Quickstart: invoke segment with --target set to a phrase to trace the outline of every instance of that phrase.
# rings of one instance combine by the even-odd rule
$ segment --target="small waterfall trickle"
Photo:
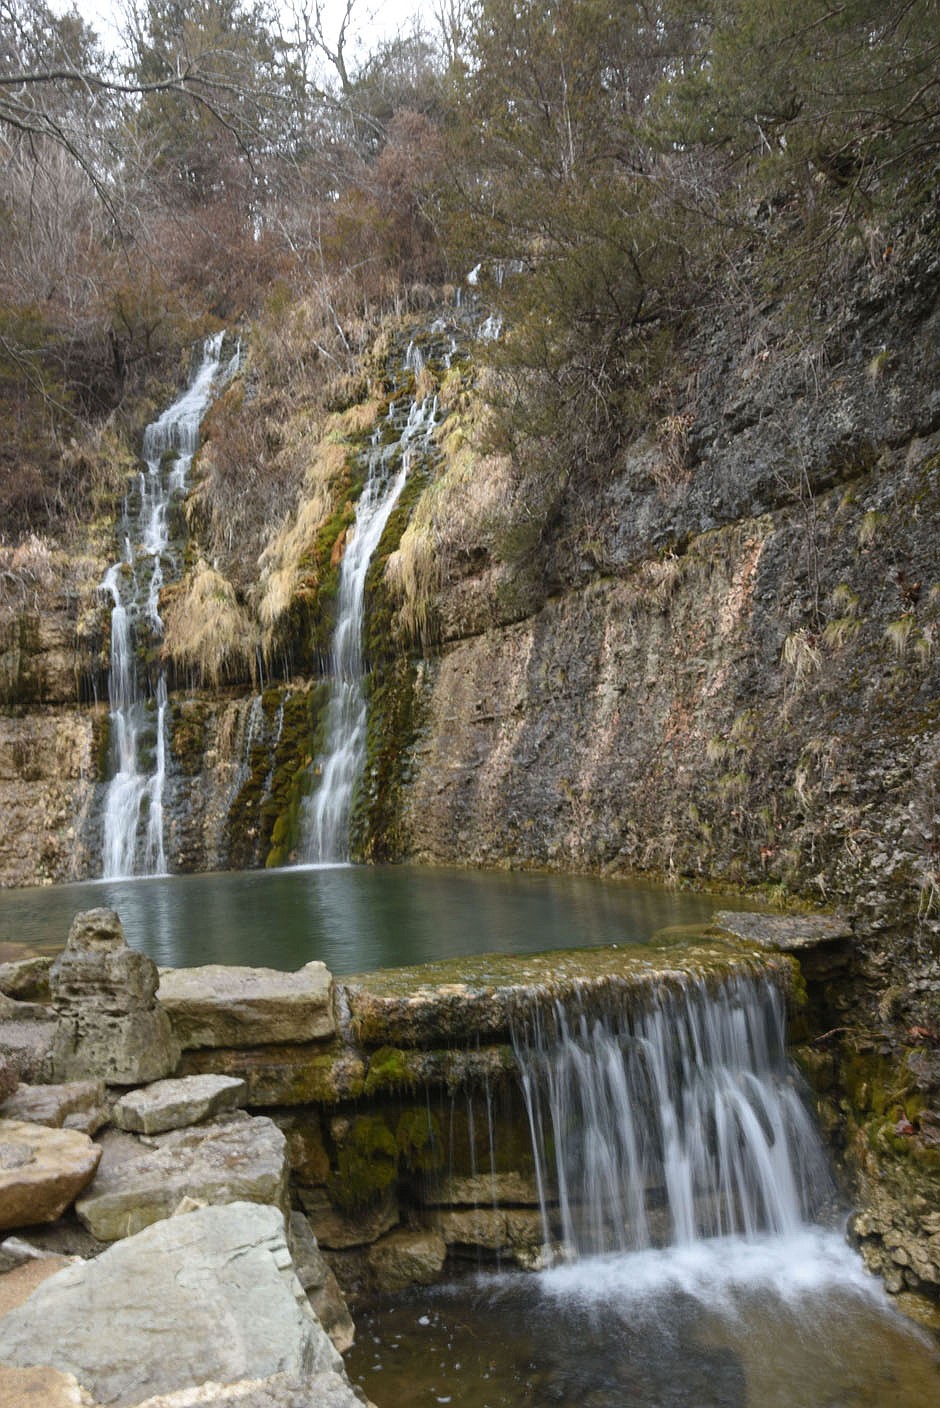
[[[515,1044],[532,1141],[547,1260],[688,1244],[707,1238],[794,1234],[811,1220],[830,1184],[820,1140],[802,1101],[785,1056],[783,999],[770,981],[739,975],[712,993],[702,983],[658,990],[641,1010],[601,1015],[559,1006],[518,1032]]]
[[[164,845],[163,800],[166,775],[166,726],[167,688],[162,668],[142,660],[163,634],[158,601],[171,555],[170,507],[182,496],[198,443],[200,423],[219,373],[223,333],[206,341],[200,365],[186,391],[144,431],[141,469],[133,495],[125,502],[122,558],[110,567],[101,585],[111,598],[111,660],[109,677],[111,772],[104,805],[103,872],[104,879],[165,873],[167,868]],[[236,352],[227,372],[238,364]]]
[[[316,864],[343,863],[349,859],[349,827],[354,791],[365,761],[367,704],[364,687],[365,670],[362,637],[365,585],[370,562],[407,479],[415,451],[427,446],[436,424],[437,397],[433,395],[404,403],[392,402],[386,425],[375,432],[366,463],[366,479],[341,563],[336,622],[330,650],[330,693],[327,708],[325,749],[315,765],[320,781],[305,807],[304,860]],[[405,366],[418,377],[422,365],[418,348],[410,345]],[[386,444],[389,422],[398,430],[397,438]]]

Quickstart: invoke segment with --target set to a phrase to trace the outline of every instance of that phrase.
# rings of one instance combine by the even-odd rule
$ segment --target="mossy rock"
[[[367,1206],[377,1201],[385,1191],[396,1182],[398,1171],[398,1146],[394,1135],[384,1120],[377,1116],[358,1116],[337,1153],[336,1172],[329,1185],[330,1195],[337,1206],[347,1209]]]

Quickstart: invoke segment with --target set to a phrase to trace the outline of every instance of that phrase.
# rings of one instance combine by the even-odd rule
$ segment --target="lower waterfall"
[[[569,1011],[559,1004],[546,1019],[525,1025],[517,1036],[516,1051],[532,1138],[547,1253],[550,1259],[641,1249],[736,1234],[792,1233],[812,1219],[831,1187],[821,1143],[798,1091],[786,1058],[783,998],[769,981],[738,976],[711,993],[701,983],[658,990],[643,1011],[600,1014]]]
[[[740,974],[722,982],[666,980],[631,1010],[615,1001],[550,1004],[517,1020],[513,1041],[531,1142],[544,1242],[541,1272],[453,1267],[451,1283],[391,1294],[376,1311],[357,1316],[358,1340],[350,1359],[350,1374],[377,1404],[484,1408],[934,1408],[940,1383],[936,1351],[919,1331],[899,1315],[840,1231],[832,1180],[818,1134],[786,1056],[783,997],[772,981]],[[497,1156],[491,1156],[491,1185],[498,1186]]]

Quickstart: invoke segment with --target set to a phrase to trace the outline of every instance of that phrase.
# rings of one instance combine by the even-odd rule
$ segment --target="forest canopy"
[[[59,17],[41,0],[0,0],[0,529],[5,537],[50,530],[85,508],[76,469],[84,442],[179,361],[180,353],[202,330],[269,317],[305,298],[321,308],[323,366],[352,357],[369,323],[419,289],[459,281],[480,263],[483,293],[501,310],[507,334],[492,348],[502,435],[515,455],[609,457],[643,415],[668,413],[668,362],[685,320],[705,302],[728,296],[726,271],[743,265],[777,297],[810,300],[840,262],[888,259],[896,233],[936,197],[940,138],[940,2],[672,0],[605,5],[596,0],[437,0],[432,17],[368,48],[352,44],[362,17],[350,0],[330,31],[316,0],[276,8],[262,0],[126,0],[121,50],[111,53],[75,9]]]

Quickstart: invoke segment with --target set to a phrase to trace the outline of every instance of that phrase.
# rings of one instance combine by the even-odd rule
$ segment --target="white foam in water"
[[[795,1308],[805,1304],[807,1298],[840,1292],[887,1308],[889,1302],[878,1281],[866,1273],[860,1259],[840,1234],[820,1227],[808,1226],[786,1236],[712,1238],[681,1246],[588,1258],[540,1272],[541,1287],[547,1295],[588,1305],[616,1301],[621,1305],[640,1304],[648,1311],[652,1302],[681,1294],[701,1303],[707,1310],[733,1312],[740,1298],[767,1292]]]

